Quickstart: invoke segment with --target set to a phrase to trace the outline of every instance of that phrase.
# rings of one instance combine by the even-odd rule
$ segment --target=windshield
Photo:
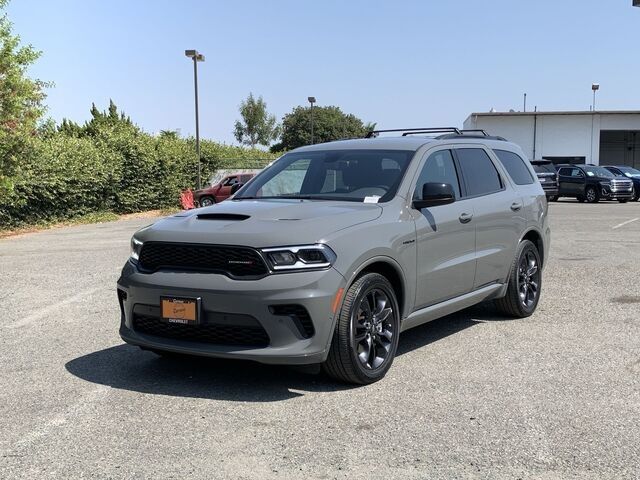
[[[616,176],[608,170],[602,167],[594,166],[587,166],[583,168],[586,172],[588,176],[595,176],[609,178],[613,178]]]
[[[381,150],[332,150],[292,153],[286,154],[262,172],[236,194],[234,200],[257,198],[295,198],[317,200],[340,200],[375,203],[388,201],[393,198],[408,165],[415,151]]]
[[[551,173],[555,174],[557,172],[556,171],[552,164],[533,164],[534,171],[537,173]]]
[[[640,170],[630,167],[617,167],[622,173],[628,177],[632,177],[639,178],[640,176]]]

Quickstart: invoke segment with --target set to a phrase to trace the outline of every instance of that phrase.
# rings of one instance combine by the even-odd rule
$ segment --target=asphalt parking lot
[[[398,356],[387,378],[373,385],[355,388],[285,368],[235,362],[197,359],[170,361],[122,343],[117,333],[119,316],[114,284],[128,253],[130,234],[150,221],[146,219],[64,228],[0,240],[0,420],[0,478],[486,478],[601,479],[640,478],[640,203],[588,205],[562,201],[551,205],[552,251],[544,275],[542,299],[535,316],[521,321],[500,317],[484,305],[436,321],[402,334]]]

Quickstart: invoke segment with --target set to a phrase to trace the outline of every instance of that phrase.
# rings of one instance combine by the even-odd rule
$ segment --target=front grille
[[[175,243],[148,242],[143,245],[139,260],[139,267],[144,271],[155,271],[162,268],[167,269],[222,273],[235,278],[251,278],[262,277],[268,273],[267,266],[259,253],[252,248],[242,247],[196,244]]]
[[[611,182],[611,190],[617,192],[631,192],[633,189],[633,184],[630,182],[625,182],[615,181],[615,180]]]
[[[274,305],[270,306],[270,310],[274,315],[285,316],[289,316],[293,321],[304,338],[309,338],[313,336],[315,332],[314,327],[309,314],[305,307],[301,305],[291,304],[286,304],[284,305]]]
[[[137,332],[154,336],[178,340],[221,345],[255,347],[266,347],[269,343],[269,336],[261,325],[254,319],[255,325],[241,325],[206,323],[195,325],[172,324],[161,321],[160,317],[134,313],[133,320],[133,329]]]

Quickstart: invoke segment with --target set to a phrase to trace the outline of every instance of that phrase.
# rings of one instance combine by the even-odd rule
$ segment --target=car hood
[[[321,242],[328,236],[340,230],[378,218],[382,212],[382,206],[357,202],[270,199],[262,200],[227,201],[208,207],[182,212],[161,220],[135,234],[142,241],[184,242],[250,246],[257,248],[305,244]]]

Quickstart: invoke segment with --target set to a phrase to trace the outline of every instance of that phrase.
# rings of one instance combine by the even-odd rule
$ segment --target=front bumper
[[[274,364],[310,364],[323,362],[327,356],[335,324],[335,315],[332,308],[338,290],[345,287],[346,280],[334,268],[318,271],[270,275],[258,280],[233,280],[221,274],[187,272],[161,271],[150,274],[140,273],[134,265],[127,262],[118,281],[119,298],[121,307],[120,337],[127,343],[145,348],[212,357],[245,359]],[[211,343],[152,335],[137,331],[134,325],[134,310],[136,315],[142,310],[159,312],[160,296],[191,297],[201,298],[202,322],[206,323],[215,317],[233,325],[234,318],[253,318],[264,330],[268,336],[268,344],[262,347]],[[295,318],[285,315],[277,315],[269,308],[278,305],[300,305],[306,309],[313,324],[314,335],[306,339]]]
[[[620,199],[632,199],[634,196],[634,191],[633,187],[629,188],[613,188],[607,185],[601,185],[601,196],[605,199],[615,200]]]

